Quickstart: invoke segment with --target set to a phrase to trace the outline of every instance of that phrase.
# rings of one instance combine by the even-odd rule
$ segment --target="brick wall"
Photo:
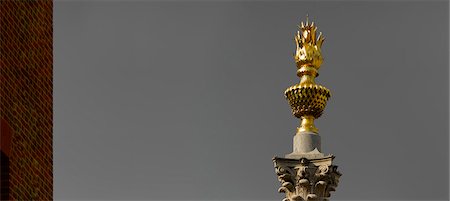
[[[5,165],[9,167],[9,177],[2,176],[1,180],[8,180],[0,183],[5,186],[10,190],[2,190],[2,199],[7,192],[8,199],[31,200],[49,200],[53,199],[52,132],[52,123],[53,119],[52,106],[52,36],[53,32],[52,25],[52,16],[53,2],[49,0],[42,0],[38,1],[32,0],[0,0],[0,117],[3,127],[1,148],[3,154],[8,158],[8,162],[2,162],[2,173],[7,171]],[[6,129],[11,137],[7,137]],[[10,150],[4,152],[6,148]]]

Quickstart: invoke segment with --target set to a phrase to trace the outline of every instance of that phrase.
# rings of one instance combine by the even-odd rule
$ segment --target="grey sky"
[[[316,81],[331,90],[332,96],[323,115],[316,123],[322,138],[322,151],[336,155],[335,161],[343,175],[337,190],[333,195],[333,200],[375,200],[448,199],[449,157],[448,103],[449,91],[449,39],[449,3],[445,1],[425,2],[263,2],[152,2],[56,1],[54,7],[54,197],[58,200],[136,199],[155,200],[281,200],[271,158],[291,152],[293,135],[298,124],[283,96],[283,90],[299,81],[295,74],[293,35],[297,24],[308,14],[327,38],[322,48],[325,60]]]

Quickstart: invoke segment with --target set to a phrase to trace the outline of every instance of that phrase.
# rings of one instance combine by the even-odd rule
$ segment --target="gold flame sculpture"
[[[297,74],[300,78],[300,83],[287,88],[284,94],[290,105],[294,116],[301,119],[300,127],[298,128],[298,132],[312,132],[318,134],[318,130],[314,124],[314,120],[321,116],[327,102],[331,95],[330,90],[322,86],[315,83],[314,79],[319,75],[318,71],[323,61],[323,58],[321,52],[321,47],[324,41],[321,31],[316,39],[317,27],[307,19],[306,23],[302,22],[299,26],[299,30],[295,36],[296,50],[294,57],[297,67]]]

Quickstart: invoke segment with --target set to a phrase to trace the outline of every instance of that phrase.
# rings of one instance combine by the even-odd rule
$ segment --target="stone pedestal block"
[[[324,157],[324,154],[321,153],[321,137],[317,134],[313,132],[309,132],[305,131],[307,132],[299,132],[294,136],[293,143],[293,152],[285,156],[286,158],[297,159],[304,158],[311,159]]]
[[[318,134],[311,132],[299,132],[294,136],[293,145],[293,152],[296,153],[305,153],[310,152],[316,149],[320,152],[321,152],[321,138]]]

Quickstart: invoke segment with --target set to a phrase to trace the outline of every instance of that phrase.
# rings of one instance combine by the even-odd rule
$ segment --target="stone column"
[[[335,190],[338,184],[341,174],[337,170],[337,166],[333,165],[334,155],[326,155],[321,152],[321,138],[317,129],[314,124],[314,120],[320,117],[331,94],[328,89],[320,85],[316,84],[314,79],[318,76],[318,71],[323,61],[321,53],[321,48],[324,38],[321,33],[316,39],[316,32],[317,28],[312,21],[311,25],[308,21],[305,23],[301,22],[300,29],[295,36],[295,40],[297,48],[296,52],[294,56],[297,66],[297,74],[300,78],[300,83],[294,85],[285,90],[285,96],[291,106],[294,117],[300,118],[300,126],[298,128],[293,140],[293,152],[284,156],[284,158],[276,157],[273,158],[276,174],[282,186],[277,190],[286,195],[283,201],[321,201],[330,199],[330,192]]]

